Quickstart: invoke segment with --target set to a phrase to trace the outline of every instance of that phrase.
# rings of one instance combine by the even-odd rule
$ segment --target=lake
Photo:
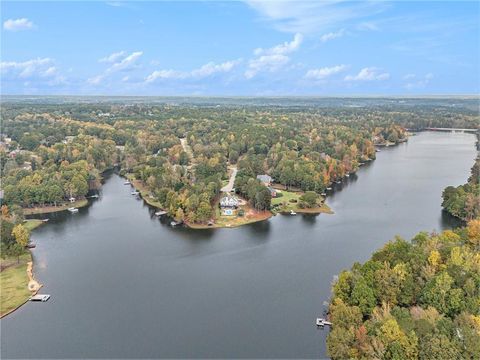
[[[167,218],[160,220],[153,215],[154,211],[130,194],[131,190],[118,175],[111,175],[103,187],[100,198],[76,214],[65,212],[50,216],[51,222],[33,232],[36,278],[45,285],[40,292],[52,295],[48,303],[29,303],[1,321],[1,358],[325,358],[325,340],[328,330],[317,330],[314,319],[325,310],[323,303],[329,299],[331,283],[334,276],[357,261],[366,261],[373,252],[397,234],[408,239],[421,230],[436,231],[455,226],[456,222],[441,212],[441,192],[447,185],[459,185],[465,182],[476,155],[475,136],[469,134],[424,132],[410,138],[408,143],[384,149],[377,154],[377,160],[363,167],[343,185],[339,185],[327,202],[336,215],[301,216],[276,216],[266,221],[233,229],[197,230],[169,227]]]

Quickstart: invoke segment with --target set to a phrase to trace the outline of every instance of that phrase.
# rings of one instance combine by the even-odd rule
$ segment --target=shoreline
[[[23,208],[24,215],[28,216],[31,215],[45,214],[58,212],[62,211],[66,211],[68,208],[73,207],[79,208],[87,206],[89,204],[88,199],[81,199],[74,202],[68,203],[62,205],[56,206],[37,207],[31,208]]]
[[[27,289],[30,293],[28,297],[21,302],[17,304],[12,308],[5,312],[0,315],[0,319],[1,319],[14,312],[27,303],[31,297],[37,294],[39,290],[44,286],[35,279],[33,271],[34,261],[32,252],[28,249],[28,255],[30,256],[30,260],[25,264],[18,265],[22,267],[26,264],[26,277],[28,278]],[[2,271],[7,271],[10,269],[5,269]],[[12,271],[16,269],[13,267]]]

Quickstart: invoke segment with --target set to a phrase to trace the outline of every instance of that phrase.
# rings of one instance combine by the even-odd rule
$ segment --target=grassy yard
[[[20,257],[20,264],[17,263],[17,258],[15,257],[5,259],[1,259],[0,263],[4,270],[0,272],[0,317],[1,317],[24,303],[31,296],[31,292],[28,289],[27,263],[31,260],[31,254],[28,252]]]
[[[38,219],[27,219],[23,224],[26,229],[30,232],[36,228],[44,224],[44,222]]]
[[[88,205],[88,200],[86,199],[82,199],[74,202],[70,202],[56,206],[49,206],[29,208],[23,208],[23,211],[25,215],[41,214],[62,211],[66,210],[71,207],[74,207],[79,208]]]
[[[302,208],[304,209],[298,207],[299,200],[302,195],[302,192],[296,192],[290,191],[282,190],[276,198],[272,198],[272,206],[276,211],[281,212],[289,212],[293,210],[298,213],[308,213],[313,214],[322,213],[333,214],[333,211],[323,202],[323,198],[319,203],[317,207],[311,208]],[[297,201],[293,203],[291,200]]]

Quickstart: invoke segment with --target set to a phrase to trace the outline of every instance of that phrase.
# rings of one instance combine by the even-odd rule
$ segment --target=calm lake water
[[[239,228],[198,231],[170,227],[167,220],[160,220],[153,216],[153,211],[130,195],[130,188],[115,174],[105,184],[100,198],[76,214],[64,213],[51,216],[51,221],[33,233],[36,278],[45,285],[41,291],[52,296],[48,303],[29,303],[1,321],[1,358],[325,358],[325,339],[328,330],[317,330],[313,322],[324,310],[323,302],[329,299],[332,278],[355,261],[366,261],[373,251],[397,234],[409,238],[421,230],[442,230],[455,224],[441,212],[441,191],[448,185],[458,185],[465,182],[476,155],[474,135],[442,133],[420,133],[405,144],[382,150],[374,162],[364,167],[327,200],[336,215],[302,216],[277,216],[267,221]]]

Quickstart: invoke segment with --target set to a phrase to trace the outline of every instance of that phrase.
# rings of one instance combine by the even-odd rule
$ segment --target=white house
[[[226,196],[220,199],[220,207],[225,208],[237,208],[239,204],[238,199],[232,196]]]

